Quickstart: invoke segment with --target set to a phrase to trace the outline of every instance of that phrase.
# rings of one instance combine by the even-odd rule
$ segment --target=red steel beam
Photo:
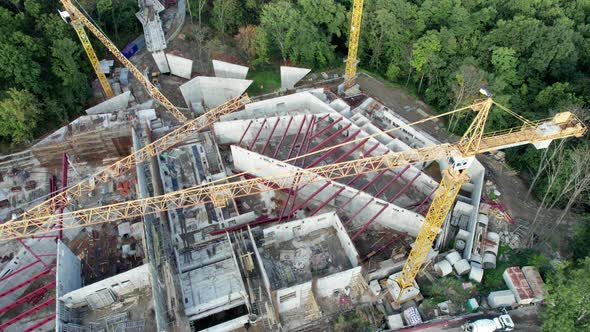
[[[318,158],[313,162],[309,165],[305,168],[310,168],[314,166],[315,166],[338,150],[341,147],[334,147],[328,151]],[[343,144],[347,143],[355,138],[361,131],[360,128],[341,143],[339,144]]]
[[[343,191],[347,188],[343,187],[333,194],[316,208],[315,210],[310,213],[310,216],[313,216],[323,208],[333,199]],[[359,174],[345,184],[348,186],[350,185],[354,182],[361,177],[362,177],[363,174]]]
[[[267,119],[265,118],[262,123],[259,130],[258,131],[250,145],[249,144],[248,150],[252,150],[252,149],[259,137],[259,136],[264,128],[265,125],[267,121]]]
[[[388,204],[387,204],[382,207],[380,211],[379,211],[360,229],[350,238],[354,240],[368,228],[376,219],[388,206]],[[423,173],[420,172],[410,181],[392,198],[388,201],[388,203],[392,203],[400,195]]]
[[[290,159],[291,155],[299,137],[302,129],[306,121],[306,116],[304,116],[304,117],[296,135],[292,145],[291,146],[287,159]]]
[[[361,147],[364,146],[369,139],[370,138],[366,138],[361,141],[361,142],[354,146],[353,147],[353,148],[341,155],[333,162],[335,164],[341,161],[352,154],[353,153]],[[378,145],[378,143],[374,146]]]
[[[241,145],[242,142],[249,129],[253,122],[253,120],[250,120],[250,121],[245,130],[239,141],[238,145]]]
[[[418,172],[415,177],[410,180],[395,196],[390,199],[390,203],[394,201],[405,192],[422,173],[420,172]]]
[[[11,319],[0,325],[0,330],[2,330],[26,317],[31,315],[48,306],[54,303],[55,302],[55,298],[50,298],[42,303],[22,313]]]
[[[40,273],[20,283],[15,286],[0,293],[0,298],[1,298],[25,286],[43,277],[48,274],[51,271],[47,269]]]
[[[302,150],[306,151],[308,149],[309,143],[308,138],[312,128],[315,122],[315,116],[312,116],[312,118],[308,127],[306,131],[300,146],[297,152],[296,157],[300,157]],[[294,164],[295,166],[298,164],[299,160],[295,160]],[[307,149],[303,150],[304,145],[306,145],[307,143]],[[302,158],[304,162],[304,160],[306,158]]]
[[[279,143],[275,149],[275,151],[272,157],[273,159],[276,158],[276,157],[283,142],[288,133],[288,131],[293,120],[293,116],[291,116],[288,123],[286,128]]]
[[[2,308],[0,308],[0,315],[13,308],[14,308],[19,305],[27,302],[33,298],[39,295],[43,294],[49,289],[54,287],[57,281],[53,281],[23,296],[12,303]]]
[[[324,120],[331,115],[330,114],[330,113],[327,114],[318,119],[318,122],[320,122]]]
[[[410,167],[408,165],[404,170],[391,179],[384,187],[375,194],[373,198],[372,198],[366,203],[356,212],[353,214],[345,224],[346,225],[350,224],[368,205],[375,201],[376,198],[384,192]]]
[[[280,118],[277,118],[277,120],[271,131],[267,140],[263,148],[260,153],[260,154],[264,154],[265,151],[278,125],[280,121]]]
[[[346,126],[345,126],[337,131],[333,134],[323,141],[321,142],[308,152],[314,152],[318,150],[326,144],[333,140],[336,137],[346,130],[347,130],[353,125],[350,123]]]
[[[330,185],[332,183],[329,181],[319,188],[314,192],[306,199],[302,202],[291,208],[290,212],[291,214],[302,207],[310,201],[322,191]]]
[[[335,211],[337,212],[341,211],[344,207],[345,207],[357,196],[371,185],[377,181],[384,173],[388,171],[388,169],[385,169],[378,173],[378,175],[364,186],[360,189],[357,192],[357,193],[350,198]]]
[[[400,239],[401,239],[402,235],[398,234],[395,234],[391,240],[382,246],[375,250],[369,253],[363,260],[364,261],[365,261],[369,259],[373,256],[377,254]]]
[[[34,331],[38,328],[42,326],[55,319],[56,315],[55,313],[43,319],[31,326],[25,329],[23,332],[30,332]]]
[[[41,262],[41,263],[46,269],[50,269],[50,265],[46,263],[41,259],[41,255],[37,255],[22,239],[17,239],[18,242],[34,257]],[[47,255],[42,255],[45,256]]]
[[[427,209],[427,204],[426,204],[428,201],[432,196],[438,189],[440,185],[438,185],[434,190],[430,192],[430,194],[415,208],[417,209],[424,205],[426,206],[418,213],[422,213],[425,210]]]
[[[24,266],[4,276],[5,277],[0,278],[0,281],[3,281],[9,278],[34,265],[40,262],[40,260],[37,260]]]
[[[311,136],[311,139],[314,139],[335,125],[343,119],[341,116],[340,118],[339,118],[322,129]]]
[[[304,151],[307,151],[309,147],[309,142],[308,138],[310,134],[314,127],[314,125],[316,120],[315,115],[312,115],[312,118],[299,148],[296,155],[298,158],[301,154],[301,153],[303,146],[307,144],[307,145]],[[291,207],[291,211],[296,202],[298,192],[304,187],[297,186],[294,191],[292,204]],[[302,159],[302,165],[303,167],[305,161],[305,157],[303,158]],[[290,214],[287,218],[289,222],[291,218],[291,215]],[[297,164],[299,160],[295,160],[294,165],[298,165]]]

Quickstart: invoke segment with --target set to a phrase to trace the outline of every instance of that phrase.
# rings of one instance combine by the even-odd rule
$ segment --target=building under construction
[[[331,319],[344,312],[369,312],[367,320],[376,328],[397,329],[423,322],[418,308],[423,298],[419,283],[452,274],[480,283],[485,269],[495,268],[501,236],[490,228],[491,205],[481,203],[486,170],[475,158],[476,154],[529,143],[543,149],[554,139],[582,135],[587,129],[574,115],[561,113],[543,123],[524,120],[521,127],[494,134],[483,134],[488,111],[497,105],[489,96],[460,111],[473,112],[473,123],[463,138],[442,137],[443,125],[414,102],[387,105],[361,86],[350,89],[350,77],[332,77],[303,68],[281,67],[281,89],[269,95],[249,97],[244,93],[253,82],[246,79],[248,67],[214,60],[212,76],[192,76],[192,60],[168,53],[159,15],[166,9],[157,1],[139,1],[138,18],[144,26],[148,51],[153,53],[157,69],[183,81],[179,88],[182,98],[173,104],[128,60],[109,48],[126,68],[115,68],[105,77],[115,96],[88,110],[86,115],[39,141],[25,152],[0,158],[0,241],[0,331],[181,331],[306,330],[331,328]],[[78,11],[63,1],[72,24],[79,22],[107,44]],[[140,99],[126,75],[131,73],[152,98]]]

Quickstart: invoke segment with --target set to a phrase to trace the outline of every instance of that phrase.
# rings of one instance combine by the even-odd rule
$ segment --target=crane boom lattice
[[[579,119],[571,113],[559,113],[549,120],[534,122],[529,125],[481,137],[478,150],[462,152],[458,146],[446,143],[437,145],[348,161],[258,178],[218,184],[206,184],[158,196],[64,213],[64,219],[71,218],[78,221],[73,224],[60,226],[66,228],[73,228],[146,215],[145,214],[198,205],[210,202],[222,202],[224,198],[231,199],[273,190],[280,188],[285,189],[320,181],[331,180],[388,169],[394,167],[441,159],[463,158],[472,157],[479,153],[497,150],[502,148],[531,143],[536,144],[567,137],[584,135],[587,129]],[[56,230],[52,215],[43,215],[38,217],[8,222],[0,225],[0,240],[30,236],[37,233],[47,233]],[[553,129],[548,132],[542,129],[549,126]],[[274,189],[267,186],[269,182],[275,184]],[[219,193],[224,193],[221,198]]]
[[[130,72],[146,90],[152,98],[158,102],[174,116],[181,123],[188,121],[183,113],[177,108],[143,75],[141,71],[134,66],[132,62],[127,59],[110,40],[106,35],[105,35],[72,4],[70,0],[60,0],[65,9],[71,15],[73,23],[77,21],[84,25],[111,53],[119,62],[127,68]]]
[[[105,96],[109,100],[114,94],[110,85],[105,75],[98,59],[85,31],[82,23],[76,20],[77,21],[72,21],[72,25],[77,34],[84,49],[95,72],[102,88]]]
[[[83,180],[64,191],[49,199],[33,207],[18,217],[16,220],[34,218],[50,215],[58,208],[65,207],[72,201],[83,195],[91,192],[98,186],[107,182],[115,177],[130,171],[136,164],[146,161],[160,153],[189,138],[219,120],[221,116],[228,114],[242,107],[251,100],[247,95],[242,95],[231,99],[224,104],[215,108],[193,120],[188,122],[159,139],[138,150],[126,157],[105,168],[87,179]]]
[[[361,28],[363,5],[363,0],[354,0],[351,15],[351,24],[348,49],[348,56],[346,62],[344,89],[346,90],[350,88],[354,85],[357,71],[358,55],[358,51]]]

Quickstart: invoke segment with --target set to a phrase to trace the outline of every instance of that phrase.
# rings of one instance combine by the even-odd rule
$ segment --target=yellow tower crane
[[[412,289],[416,275],[422,266],[443,222],[450,211],[461,187],[468,179],[465,171],[473,161],[477,154],[525,144],[532,144],[539,148],[546,148],[552,140],[570,137],[582,137],[587,131],[587,127],[574,114],[567,112],[556,114],[553,118],[534,122],[524,119],[488,98],[466,108],[477,113],[473,122],[465,134],[457,144],[448,143],[370,157],[251,179],[221,183],[224,179],[159,196],[69,212],[62,215],[64,219],[70,218],[72,223],[56,224],[56,217],[50,214],[12,221],[0,225],[0,240],[5,240],[52,232],[61,229],[68,229],[82,227],[176,209],[199,205],[210,202],[218,206],[224,206],[227,200],[273,190],[300,187],[310,183],[331,180],[429,161],[445,159],[450,161],[450,168],[443,172],[443,178],[423,222],[409,256],[397,281],[397,301],[402,302],[404,298]],[[523,121],[522,126],[488,134],[483,134],[489,112],[494,104]]]
[[[92,46],[84,29],[84,26],[80,19],[78,18],[71,17],[68,12],[59,12],[63,19],[68,23],[72,25],[72,26],[76,32],[85,51],[94,70],[102,88],[106,98],[109,99],[114,95],[111,87],[104,73],[93,47]]]
[[[125,157],[85,179],[57,194],[53,197],[34,206],[13,220],[24,220],[53,214],[59,208],[65,207],[85,194],[91,193],[96,187],[132,170],[137,164],[147,161],[177,144],[191,137],[220,119],[221,116],[236,111],[250,101],[248,95],[243,95],[231,99],[227,102],[184,124],[166,135]]]
[[[153,98],[171,113],[181,123],[188,121],[185,115],[172,104],[133,64],[133,63],[126,58],[110,40],[106,35],[105,35],[72,4],[70,0],[60,0],[66,12],[60,12],[60,15],[67,21],[72,22],[76,22],[75,28],[84,46],[85,42],[91,47],[87,37],[82,27],[82,25],[88,29],[113,55],[119,62],[127,68],[130,72],[144,87],[149,94]],[[96,70],[95,62],[91,57],[91,61]],[[96,57],[93,50],[94,60]],[[84,38],[80,35],[82,31]],[[99,65],[100,72],[103,72]],[[105,83],[108,85],[108,81]]]
[[[357,68],[358,58],[357,60],[362,18],[363,6],[363,0],[354,0],[351,15],[351,27],[349,33],[349,39],[348,56],[346,62],[344,90],[347,90],[355,85]]]

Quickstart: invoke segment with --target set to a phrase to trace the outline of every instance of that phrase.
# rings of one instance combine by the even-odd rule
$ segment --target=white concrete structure
[[[232,98],[243,94],[253,81],[249,80],[245,80],[222,78],[198,76],[180,86],[180,89],[183,96],[188,107],[192,107],[192,103],[201,103],[208,108],[212,108],[220,105]]]
[[[94,309],[102,308],[116,302],[116,296],[123,296],[143,288],[150,287],[150,276],[148,264],[143,265],[93,284],[74,290],[63,295],[60,299],[68,308],[80,308],[85,306],[89,306]]]
[[[452,265],[445,259],[444,259],[434,264],[434,268],[437,274],[441,277],[443,277],[449,274],[453,271]]]
[[[136,16],[143,26],[145,38],[146,46],[149,52],[154,52],[162,50],[166,48],[166,41],[159,14],[166,8],[157,0],[139,0],[138,2],[140,10],[136,14]]]
[[[280,66],[281,84],[281,90],[285,90],[294,88],[295,84],[298,82],[309,73],[312,69],[284,66]]]
[[[156,51],[151,53],[152,57],[158,68],[159,72],[164,74],[166,73],[170,73],[170,69],[167,58],[165,53],[162,49],[161,51]]]
[[[246,79],[249,68],[244,66],[234,64],[222,61],[216,60],[212,60],[215,76],[221,78]]]
[[[369,204],[364,211],[364,215],[375,215],[384,205],[387,208],[375,219],[375,223],[388,228],[401,232],[406,232],[411,236],[417,236],[420,227],[424,219],[422,215],[413,212],[402,208],[383,200],[348,186],[331,181],[333,185],[326,188],[314,197],[309,204],[318,204],[329,198],[341,188],[346,188],[336,196],[332,202],[332,206],[337,206],[352,197],[356,195],[355,199],[350,202],[344,209],[351,214],[358,210],[372,200],[374,204]],[[252,174],[261,177],[277,175],[301,170],[299,168],[283,162],[272,159],[236,146],[231,146],[235,168],[242,171],[247,171]],[[308,197],[325,183],[326,179],[321,179],[305,186],[298,191],[299,197]],[[353,219],[353,226],[358,227],[366,223],[365,219],[361,217]]]
[[[187,79],[191,78],[193,64],[193,60],[171,54],[166,54],[167,59],[171,74],[177,76]]]
[[[356,277],[360,277],[361,270],[358,253],[338,217],[335,213],[328,213],[274,226],[263,229],[265,245],[257,244],[257,251],[264,251],[269,243],[276,243],[276,248],[280,251],[291,252],[292,245],[300,248],[294,251],[294,257],[289,258],[295,264],[309,265],[315,256],[307,257],[309,248],[312,244],[317,245],[325,237],[321,236],[307,240],[306,237],[311,236],[319,231],[335,232],[342,252],[333,254],[344,255],[351,267],[322,277],[315,277],[311,280],[306,280],[289,287],[276,290],[275,300],[280,313],[296,309],[306,305],[311,297],[331,297],[336,290],[342,291],[351,285]],[[291,245],[283,248],[282,244],[291,240]],[[326,247],[333,248],[333,244]],[[266,264],[265,271],[269,268]]]
[[[131,98],[131,93],[132,92],[128,91],[113,97],[101,103],[86,110],[86,114],[91,115],[99,114],[112,113],[124,110],[128,107],[129,102]]]

